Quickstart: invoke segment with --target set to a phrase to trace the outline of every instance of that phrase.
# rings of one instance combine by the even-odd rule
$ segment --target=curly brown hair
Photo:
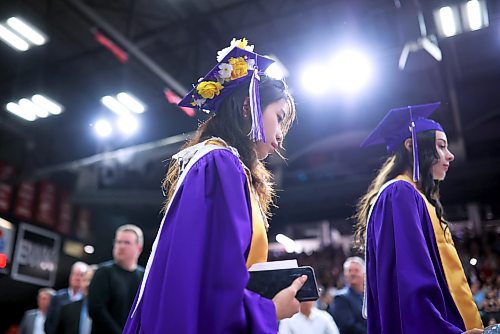
[[[182,148],[190,147],[213,137],[221,138],[229,145],[237,149],[242,162],[249,169],[252,185],[258,196],[259,203],[264,214],[269,217],[275,193],[272,176],[263,163],[258,159],[255,144],[248,136],[251,125],[242,115],[244,101],[248,96],[248,83],[240,87],[222,101],[217,111],[208,120],[201,124],[195,134]],[[260,100],[262,112],[270,104],[282,99],[286,101],[288,107],[284,118],[280,125],[284,137],[290,128],[296,116],[295,104],[286,84],[283,80],[274,80],[262,74],[259,86]],[[166,176],[162,183],[163,188],[168,196],[162,211],[166,209],[172,198],[179,176],[179,163],[175,160],[171,160]]]

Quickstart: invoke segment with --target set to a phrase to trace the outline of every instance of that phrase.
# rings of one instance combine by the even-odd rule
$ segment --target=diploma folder
[[[290,286],[293,281],[300,276],[305,275],[308,277],[302,288],[297,292],[296,299],[301,302],[306,301],[316,301],[319,297],[319,293],[313,268],[309,266],[296,267],[296,261],[276,261],[275,264],[278,264],[273,267],[273,262],[266,263],[265,265],[271,264],[271,266],[264,266],[255,270],[253,266],[249,271],[250,277],[247,286],[248,290],[255,292],[266,298],[271,299],[280,291]],[[295,262],[295,266],[289,267],[281,265],[286,262],[291,263]]]

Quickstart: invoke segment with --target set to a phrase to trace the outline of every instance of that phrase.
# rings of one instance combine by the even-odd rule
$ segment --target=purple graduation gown
[[[410,183],[403,181],[396,181],[383,190],[374,206],[367,230],[366,258],[367,272],[366,296],[368,333],[373,334],[420,334],[424,333],[435,334],[455,334],[465,332],[465,326],[448,288],[441,264],[431,221],[423,198]]]
[[[137,302],[137,295],[123,333],[145,333],[149,334],[180,333],[184,334],[205,333],[277,333],[278,327],[275,308],[272,301],[245,289],[249,276],[246,266],[246,258],[251,242],[252,234],[251,207],[246,178],[241,162],[232,152],[226,149],[216,149],[203,156],[188,172],[172,202],[169,210],[165,217],[154,260],[147,280],[142,298],[133,317],[131,317]]]

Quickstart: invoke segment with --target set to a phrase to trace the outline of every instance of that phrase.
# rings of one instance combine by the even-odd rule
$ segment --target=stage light
[[[120,92],[122,93],[117,94],[117,97],[118,101],[128,109],[136,113],[142,113],[145,111],[145,107],[138,99],[134,97],[130,94],[124,92]]]
[[[335,55],[329,69],[330,79],[335,90],[349,94],[358,91],[367,85],[371,81],[373,72],[373,67],[370,60],[366,55],[359,51],[351,49],[347,49],[341,51]]]
[[[99,119],[94,125],[94,129],[97,135],[102,138],[106,138],[110,136],[112,133],[112,127],[110,123],[106,120],[104,119]]]
[[[125,115],[127,116],[122,116],[118,119],[117,124],[121,132],[127,135],[130,135],[137,131],[139,125],[137,119],[134,117],[130,115]]]
[[[54,115],[58,115],[62,113],[63,109],[63,107],[54,101],[40,94],[36,94],[32,96],[32,101],[39,107],[46,110],[50,113]]]
[[[305,70],[302,75],[302,85],[305,90],[312,94],[319,95],[324,93],[330,89],[332,77],[329,74],[328,69],[323,66],[315,65],[309,65]]]
[[[129,110],[116,99],[114,97],[108,96],[104,96],[101,100],[102,104],[115,113],[120,116],[124,116],[129,115]]]
[[[88,254],[93,254],[95,250],[93,246],[91,245],[88,245],[84,246],[84,252]]]
[[[459,24],[458,12],[456,7],[446,6],[435,11],[434,15],[438,29],[438,32],[441,37],[450,37],[455,35],[461,31]]]
[[[29,44],[6,27],[4,25],[0,24],[0,39],[1,39],[10,46],[15,49],[19,51],[25,51],[29,49]]]
[[[489,25],[488,14],[487,6],[485,1],[481,0],[470,0],[465,3],[462,7],[462,16],[464,19],[464,27],[466,30],[473,31],[483,28],[487,27]]]
[[[295,252],[297,247],[295,241],[292,239],[282,234],[278,234],[277,236],[276,234],[276,241],[284,246],[287,253],[291,253]]]
[[[45,118],[49,116],[49,114],[47,110],[41,108],[32,102],[32,101],[25,98],[23,98],[19,100],[19,104],[21,108],[28,110],[30,113],[34,113],[37,117],[41,118]]]
[[[276,56],[270,55],[268,57],[276,61],[268,67],[265,72],[267,76],[277,80],[281,80],[288,76],[288,71],[286,68],[279,60]]]
[[[38,45],[42,45],[46,43],[46,39],[41,32],[22,20],[16,17],[11,17],[6,21],[9,26],[19,34],[33,44]]]
[[[7,112],[8,111],[17,116],[29,121],[33,121],[37,118],[35,113],[20,107],[18,104],[11,102],[6,105]]]
[[[477,263],[477,259],[475,258],[471,258],[470,260],[470,264],[473,266],[475,266]]]

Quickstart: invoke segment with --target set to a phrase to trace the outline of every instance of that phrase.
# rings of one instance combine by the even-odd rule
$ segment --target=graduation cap
[[[216,112],[218,107],[225,97],[230,95],[241,85],[250,82],[249,89],[250,108],[252,119],[252,126],[249,135],[253,141],[266,141],[263,128],[262,113],[260,103],[259,86],[260,76],[275,61],[271,59],[253,52],[253,46],[249,46],[246,39],[239,40],[233,39],[230,46],[218,52],[217,63],[204,77],[199,79],[197,84],[193,85],[193,89],[178,103],[179,106],[184,107],[198,108],[207,112]]]
[[[440,101],[436,103],[417,105],[391,109],[377,126],[366,139],[362,142],[361,147],[365,147],[380,144],[385,144],[389,154],[393,154],[404,141],[408,138],[412,137],[413,155],[414,162],[413,171],[413,179],[416,183],[419,178],[418,148],[417,145],[416,134],[422,132],[432,130],[444,131],[440,124],[427,118],[440,106]]]

